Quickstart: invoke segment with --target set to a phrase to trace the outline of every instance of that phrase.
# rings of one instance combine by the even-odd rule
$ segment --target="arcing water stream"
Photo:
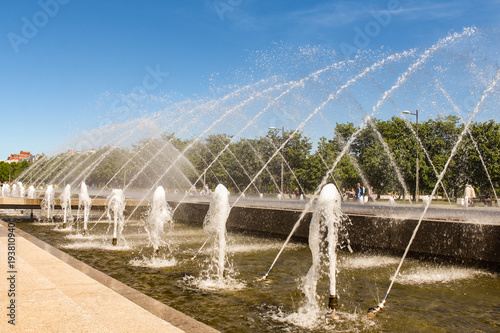
[[[490,78],[495,61],[487,62],[482,73],[474,70],[481,57],[464,52],[472,48],[483,54],[475,45],[484,34],[473,28],[466,28],[462,32],[449,35],[424,51],[414,50],[397,53],[360,54],[352,60],[334,58],[326,65],[280,76],[272,76],[208,101],[179,103],[150,117],[108,127],[99,140],[102,155],[63,156],[37,163],[20,178],[39,183],[51,179],[80,185],[79,220],[82,215],[84,235],[72,234],[65,238],[57,237],[54,243],[86,259],[109,274],[126,279],[129,284],[165,301],[182,307],[186,311],[228,331],[241,331],[248,324],[252,331],[349,330],[408,330],[439,326],[443,314],[463,323],[461,317],[472,317],[472,325],[463,324],[466,330],[499,327],[497,316],[485,314],[485,321],[470,313],[494,312],[494,305],[481,303],[482,298],[498,303],[497,277],[483,272],[465,271],[465,286],[472,287],[476,278],[487,286],[486,291],[473,288],[479,296],[472,302],[462,297],[462,284],[453,281],[443,289],[434,285],[423,288],[412,283],[419,272],[430,272],[419,263],[404,261],[431,202],[426,202],[419,221],[401,259],[380,257],[366,258],[358,254],[336,253],[342,219],[338,190],[329,182],[341,160],[364,131],[373,131],[389,161],[387,167],[393,169],[407,196],[408,192],[403,175],[387,143],[371,118],[377,116],[388,118],[401,112],[398,106],[427,108],[426,114],[442,113],[453,100],[447,89],[441,89],[447,100],[444,106],[429,90],[435,89],[435,75],[452,87],[465,70],[477,80],[465,81],[466,89],[480,91],[481,97],[438,178],[430,197],[434,196],[458,147],[469,130],[472,119],[482,113],[486,103],[497,103],[496,89],[500,75],[497,68],[495,79]],[[264,195],[258,183],[267,172],[277,191],[281,191],[270,167],[278,161],[293,158],[283,153],[293,140],[303,134],[318,142],[319,134],[330,139],[333,123],[352,122],[353,130],[328,165],[318,178],[303,209],[285,242],[231,235],[226,232],[226,220],[232,208],[252,191]],[[172,214],[189,198],[198,199],[196,188],[210,171],[217,177],[230,179],[226,185],[236,192],[236,199],[229,205],[227,188],[220,184],[216,187],[204,224],[206,235],[200,230],[173,224]],[[277,122],[286,123],[289,135],[260,156],[256,147],[250,146],[258,160],[256,169],[245,168],[241,160],[227,168],[222,157],[237,158],[230,145],[275,126]],[[116,144],[127,151],[118,168],[93,194],[96,200],[101,193],[108,193],[107,222],[99,220],[88,230],[91,202],[85,180],[117,150]],[[309,248],[296,244],[285,254],[285,248],[305,216],[314,208],[310,229]],[[400,280],[400,285],[394,298],[402,308],[393,307],[374,321],[367,320],[365,307],[375,302],[379,305],[372,313],[382,310],[394,285]],[[42,216],[49,221],[53,220],[55,189],[49,184],[42,205]],[[171,210],[166,201],[164,183],[180,189],[178,206]],[[428,304],[438,304],[439,310],[407,314],[416,307],[416,293]],[[139,204],[125,217],[125,195],[134,190],[140,197]],[[210,135],[225,134],[228,142],[219,139],[215,148],[197,150]],[[149,211],[140,223],[133,215],[142,202],[150,199]],[[69,220],[70,194],[65,191],[60,198],[65,222]],[[167,265],[143,258],[159,258],[166,248],[173,261]],[[384,298],[380,301],[378,288],[387,283],[395,265],[396,269]],[[45,236],[47,224],[29,226]],[[203,170],[196,169],[188,158],[200,159]],[[455,53],[469,66],[456,68]],[[242,171],[248,179],[243,185],[234,176]],[[401,270],[404,262],[417,273],[409,275]],[[10,196],[11,188],[4,183],[1,195]],[[289,171],[299,188],[303,187],[293,169]],[[238,309],[228,314],[217,311],[221,307]],[[457,326],[446,322],[445,331],[455,331]],[[267,268],[267,273],[260,282],[254,279]],[[116,189],[115,183],[123,178],[123,189]],[[451,306],[458,302],[466,310],[460,311]],[[112,247],[105,232],[112,230]],[[186,141],[176,147],[175,136]],[[197,260],[188,260],[198,248]],[[359,174],[363,175],[365,166],[359,163]],[[455,268],[444,268],[448,277]],[[163,132],[171,129],[177,130],[170,136]],[[488,79],[486,86],[476,83]],[[115,188],[112,192],[107,188],[111,183]],[[328,286],[324,282],[322,276],[328,277]],[[328,307],[324,295],[330,296]],[[223,170],[222,174],[215,173],[216,168]],[[192,307],[202,308],[202,314]],[[125,173],[132,166],[133,172]]]

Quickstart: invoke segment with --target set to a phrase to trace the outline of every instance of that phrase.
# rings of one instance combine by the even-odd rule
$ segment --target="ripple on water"
[[[302,307],[297,312],[291,313],[284,312],[281,308],[269,310],[264,316],[276,321],[293,325],[302,331],[303,329],[326,332],[355,332],[364,331],[368,329],[372,330],[377,328],[377,323],[367,318],[366,313],[362,312],[362,313],[357,312],[351,313],[339,311],[337,313],[337,320],[333,319],[326,309],[306,309]],[[295,330],[289,330],[294,332]]]
[[[221,279],[214,277],[198,276],[200,277],[188,276],[183,277],[183,282],[187,285],[196,289],[207,291],[218,291],[223,290],[227,292],[230,291],[234,291],[243,289],[247,286],[242,282],[230,276],[226,276]]]
[[[228,246],[228,251],[232,253],[247,253],[263,251],[274,250],[278,250],[282,247],[282,243],[273,242],[271,243],[267,243],[261,244],[263,243],[251,244],[232,244]],[[289,244],[288,249],[296,249],[303,248],[303,245],[295,244]]]
[[[356,269],[385,266],[389,265],[398,264],[400,259],[395,257],[375,255],[360,255],[362,256],[351,257],[342,262],[342,266],[346,268],[352,268]]]
[[[69,240],[96,240],[109,239],[110,236],[108,235],[103,235],[89,234],[85,235],[81,234],[70,234],[65,236],[65,238]]]
[[[401,273],[397,281],[401,284],[409,285],[453,282],[454,281],[470,279],[482,276],[493,276],[493,274],[488,272],[476,269],[450,266],[445,266],[443,267],[421,267],[409,269],[408,272]]]
[[[124,244],[112,245],[110,241],[105,243],[97,241],[92,241],[88,242],[77,242],[69,244],[61,245],[61,248],[77,250],[96,249],[108,250],[113,251],[128,251],[133,250],[133,247],[128,244]]]
[[[139,267],[157,268],[168,267],[172,267],[176,265],[178,261],[174,258],[154,257],[148,258],[144,256],[143,257],[142,259],[133,259],[129,261],[129,265]]]

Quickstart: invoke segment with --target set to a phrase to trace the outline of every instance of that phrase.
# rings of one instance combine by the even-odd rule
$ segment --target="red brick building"
[[[33,155],[29,152],[20,151],[20,153],[18,154],[12,154],[8,157],[8,161],[13,162],[20,162],[32,156]]]

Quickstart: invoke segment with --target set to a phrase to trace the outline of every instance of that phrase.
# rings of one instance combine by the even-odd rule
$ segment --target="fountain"
[[[43,199],[41,202],[41,217],[45,217],[45,220],[48,221],[52,222],[53,221],[54,209],[55,202],[54,201],[54,190],[53,185],[48,185]]]
[[[2,189],[2,196],[7,197],[11,195],[11,188],[9,184],[3,184]]]
[[[63,229],[67,229],[65,228],[71,229],[72,224],[74,219],[72,214],[71,205],[71,185],[69,184],[67,185],[66,185],[59,199],[60,199],[60,204],[63,211],[63,226],[62,224]]]
[[[10,194],[13,197],[19,197],[18,184],[16,183],[15,182],[12,186]]]
[[[405,124],[387,121],[412,105],[424,109],[425,117],[448,116],[450,101],[462,101],[463,95],[480,100],[470,115],[490,117],[484,104],[498,105],[496,82],[497,65],[486,49],[477,45],[482,38],[490,42],[480,46],[495,45],[494,39],[472,27],[442,39],[428,49],[414,49],[398,53],[380,52],[361,53],[353,60],[330,58],[315,63],[318,49],[302,48],[299,62],[282,66],[286,70],[238,88],[219,98],[200,101],[186,101],[158,108],[154,115],[95,129],[97,152],[78,157],[56,155],[38,162],[21,179],[33,178],[38,183],[48,180],[81,185],[78,220],[83,209],[85,234],[91,201],[84,180],[96,184],[108,199],[108,223],[96,223],[92,236],[105,238],[103,227],[113,227],[113,246],[126,236],[132,250],[140,252],[151,246],[155,257],[164,245],[180,247],[175,256],[183,259],[172,266],[146,272],[123,268],[131,276],[141,276],[131,283],[156,277],[144,290],[166,302],[200,303],[202,315],[187,306],[187,310],[211,323],[218,316],[224,318],[214,324],[233,332],[239,330],[228,326],[238,317],[251,317],[255,322],[268,321],[251,328],[255,331],[274,331],[272,325],[283,325],[275,330],[293,331],[305,321],[312,325],[311,331],[343,330],[402,331],[407,324],[417,330],[421,322],[438,327],[444,314],[466,326],[470,315],[474,324],[485,331],[498,324],[491,315],[484,320],[471,313],[494,311],[491,305],[464,297],[462,291],[483,297],[489,293],[475,285],[475,277],[493,290],[498,278],[482,272],[464,273],[466,283],[453,282],[450,287],[439,283],[420,285],[430,275],[441,275],[420,262],[407,260],[401,270],[406,251],[398,266],[398,258],[336,252],[341,223],[340,200],[337,188],[349,187],[358,182],[408,196],[398,206],[390,196],[388,204],[368,202],[361,206],[346,202],[342,206],[364,216],[361,223],[380,227],[381,221],[368,217],[374,211],[393,219],[391,233],[379,237],[387,248],[396,243],[406,243],[411,232],[401,232],[407,211],[425,215],[439,184],[448,197],[446,188],[462,170],[453,170],[449,180],[443,178],[450,162],[430,159],[437,153],[428,147],[424,150],[431,168],[422,168],[427,180],[439,176],[432,194],[423,197],[424,209],[406,204],[414,179],[409,176],[414,155],[413,128],[393,136]],[[287,218],[267,220],[263,212],[255,223],[287,234],[295,221],[286,245],[296,230],[309,230],[309,248],[295,244],[286,253],[281,246],[282,260],[268,280],[256,282],[255,277],[269,267],[273,255],[282,243],[226,233],[226,222],[235,205],[252,203],[258,207],[272,206]],[[229,207],[228,188],[218,185],[203,223],[208,240],[201,230],[186,226],[172,227],[177,208],[185,204],[207,203],[208,199],[188,192],[205,184],[226,184],[232,193],[238,193]],[[131,199],[150,200],[150,206],[142,224],[129,215],[124,217],[125,189]],[[374,314],[382,309],[393,284],[398,287],[398,306],[384,312],[382,320],[367,321],[364,309],[375,302],[379,305],[369,313]],[[190,297],[168,297],[154,291],[170,283],[174,285],[172,294],[181,293],[176,288],[187,289]],[[283,200],[280,186],[302,189],[298,200]],[[485,170],[489,160],[482,142],[476,137],[474,144]],[[278,122],[284,123],[281,137],[261,131]],[[417,292],[426,302],[426,310],[408,314],[416,306],[414,296]],[[47,220],[53,217],[53,205],[47,188],[44,201]],[[237,268],[241,289],[228,287],[233,267]],[[464,242],[468,235],[444,233],[450,244]],[[343,140],[331,135],[336,123],[346,123]],[[78,240],[64,239],[71,253],[78,257]],[[229,307],[238,302],[238,310],[226,317],[217,309]],[[195,276],[199,274],[205,285],[186,283],[186,276]],[[171,211],[167,204],[165,191],[179,204]],[[486,227],[466,224],[470,228],[489,236]],[[390,286],[382,302],[378,290],[389,282]],[[280,161],[288,168],[279,184]],[[300,223],[313,211],[309,228]],[[364,147],[368,146],[369,158],[359,158]],[[201,260],[188,260],[198,248]],[[455,138],[452,132],[448,137],[460,144],[464,135]],[[494,193],[497,178],[488,175]],[[117,261],[128,262],[130,254],[123,254]],[[11,192],[7,184],[3,184],[2,195]],[[422,149],[429,143],[415,138]],[[434,201],[431,210],[439,210],[439,201]],[[297,278],[305,299],[297,292]],[[422,219],[417,225],[407,250],[410,246]],[[83,249],[83,257],[95,255]],[[265,59],[284,59],[276,54]],[[436,91],[435,77],[442,81]],[[456,84],[456,77],[462,77],[460,88]],[[466,310],[455,309],[455,301]],[[106,190],[123,185],[122,190]],[[493,294],[493,302],[498,303],[499,297]],[[362,141],[371,134],[373,141]],[[329,295],[328,302],[318,295]],[[468,134],[470,122],[464,123]],[[302,152],[296,147],[310,147]],[[325,321],[336,327],[323,326]],[[98,258],[93,264],[102,265]],[[296,213],[287,215],[289,209]]]
[[[319,279],[317,294],[322,295],[320,316],[315,320],[296,320],[303,296],[297,289],[298,282],[304,282],[304,277],[311,267],[311,251],[307,244],[293,243],[283,255],[282,264],[278,265],[266,282],[253,283],[257,273],[265,270],[281,242],[274,239],[261,238],[227,232],[227,251],[231,256],[233,267],[239,273],[238,280],[244,282],[244,287],[239,289],[208,284],[205,276],[200,276],[198,284],[192,284],[183,277],[198,274],[200,268],[212,259],[205,251],[196,262],[188,258],[207,237],[203,229],[177,222],[172,238],[179,261],[175,266],[134,265],[129,260],[149,244],[149,235],[144,231],[140,236],[137,231],[142,224],[137,220],[132,220],[124,226],[123,234],[130,246],[117,251],[100,243],[89,247],[88,238],[70,237],[54,232],[52,226],[18,221],[19,227],[63,250],[109,275],[116,277],[123,282],[133,284],[134,288],[154,298],[204,322],[223,332],[279,332],[376,331],[385,330],[390,331],[417,330],[423,327],[434,327],[451,331],[459,322],[461,328],[481,329],[487,332],[497,321],[494,307],[500,300],[497,290],[498,277],[488,272],[469,268],[422,262],[417,260],[407,260],[405,268],[401,273],[394,296],[395,303],[386,307],[386,311],[373,321],[367,320],[364,307],[377,300],[380,290],[385,284],[397,265],[398,257],[377,254],[349,253],[345,251],[338,251],[336,284],[338,292],[339,319],[335,320],[327,308],[327,299],[330,292],[330,282],[326,279]],[[99,223],[93,230],[92,239],[106,239],[107,223]],[[415,310],[416,301],[423,304],[423,311]],[[329,267],[324,272],[328,275]]]
[[[113,226],[113,234],[112,245],[116,246],[119,238],[123,238],[122,233],[124,226],[125,219],[124,216],[124,210],[126,205],[124,193],[121,189],[113,189],[108,199],[106,213],[109,221]]]
[[[170,240],[165,241],[164,238],[165,234],[170,234],[173,228],[172,212],[166,200],[164,187],[158,186],[154,193],[152,201],[144,219],[144,225],[149,237],[150,243],[154,251],[154,255],[158,254],[161,245],[166,245],[171,253],[171,244]]]
[[[83,181],[80,186],[79,201],[77,215],[78,222],[83,214],[83,233],[85,236],[88,232],[88,223],[92,201],[88,193],[87,185]],[[83,210],[83,213],[80,212]]]
[[[17,196],[21,198],[24,198],[25,196],[25,188],[23,184],[21,183],[23,182],[17,182],[17,188],[18,186],[17,192]]]
[[[208,266],[202,274],[208,280],[214,283],[216,286],[221,287],[224,285],[226,257],[226,222],[230,212],[229,199],[229,194],[227,189],[224,185],[220,184],[215,188],[211,201],[209,209],[203,222],[203,228],[211,245],[210,253],[211,253]]]
[[[28,188],[27,194],[27,198],[28,198],[32,199],[36,197],[36,191],[33,185],[30,185]]]
[[[337,258],[336,249],[339,237],[339,231],[341,223],[344,218],[340,209],[341,203],[341,198],[339,193],[334,184],[328,184],[323,187],[318,198],[313,214],[309,228],[309,245],[312,256],[312,264],[307,274],[303,279],[301,288],[305,295],[305,304],[298,309],[298,313],[291,316],[292,321],[297,317],[311,318],[312,321],[316,321],[320,315],[321,308],[319,302],[319,296],[317,293],[317,286],[322,275],[326,275],[329,280],[329,293],[328,308],[330,312],[330,316],[335,319],[339,319],[337,314],[338,306],[338,300],[336,280],[337,270]]]

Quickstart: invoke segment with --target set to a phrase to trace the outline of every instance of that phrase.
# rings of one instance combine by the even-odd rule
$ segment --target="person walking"
[[[373,187],[372,185],[368,191],[368,200],[372,202],[375,202],[373,188]]]
[[[473,187],[469,184],[467,184],[465,188],[465,192],[464,194],[467,206],[468,205],[473,206],[474,202],[474,200],[476,197],[475,191]]]
[[[492,207],[492,198],[491,194],[489,190],[486,190],[486,192],[484,196],[484,202],[485,206]]]
[[[361,202],[363,193],[362,190],[361,184],[359,182],[357,185],[356,193],[356,197],[357,201]]]

